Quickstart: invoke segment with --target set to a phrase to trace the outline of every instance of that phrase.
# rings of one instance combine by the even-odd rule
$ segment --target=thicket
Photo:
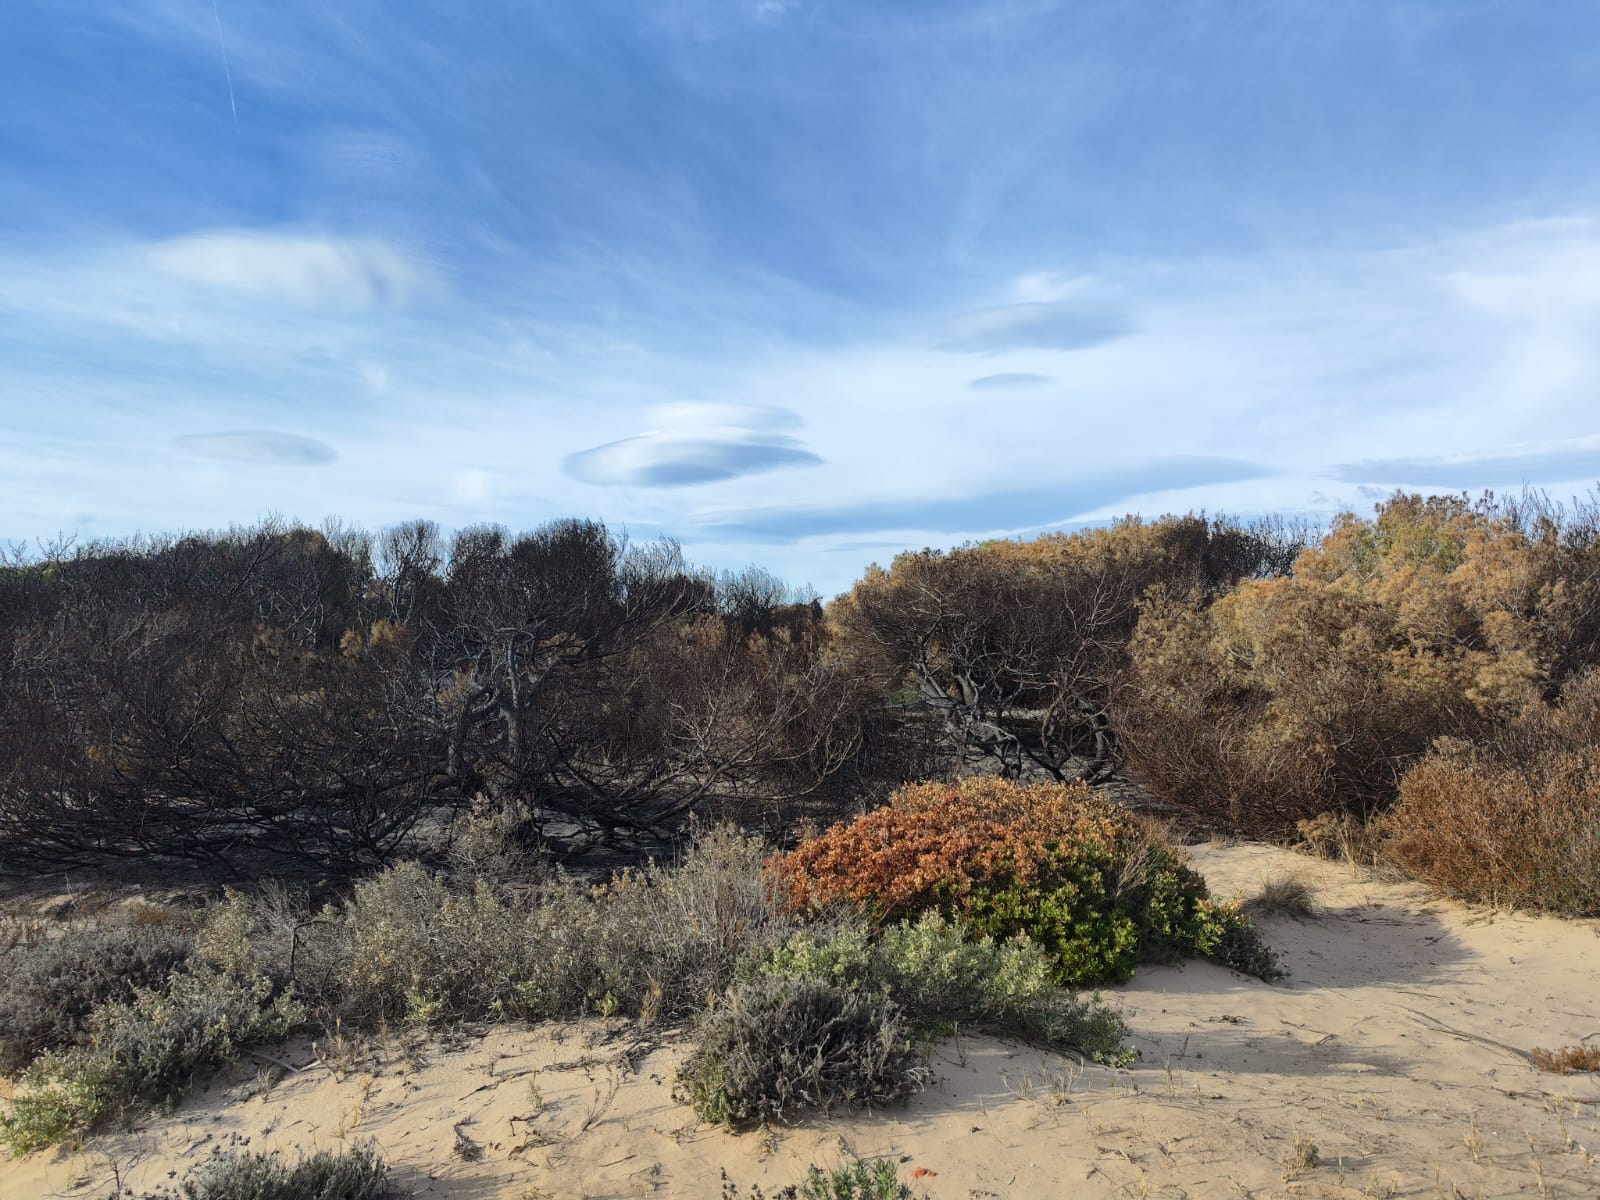
[[[1269,979],[1282,973],[1238,909],[1211,897],[1204,881],[1152,824],[1080,783],[1017,785],[990,775],[906,787],[885,806],[804,841],[773,865],[792,905],[814,912],[843,902],[879,921],[898,921],[936,911],[975,934],[1004,939],[1024,935],[1045,951],[1056,983],[1075,988],[1128,979],[1138,964],[1200,955]]]
[[[1122,752],[1113,708],[1144,597],[1154,588],[1197,605],[1244,580],[1286,574],[1309,533],[1302,525],[1272,520],[1244,524],[1187,515],[1146,522],[1130,518],[1104,529],[898,555],[887,570],[874,567],[827,613],[840,656],[901,714],[932,710],[938,717],[946,767],[990,769],[1010,778],[1039,775],[1058,780],[1106,778],[1122,764]]]
[[[198,1071],[227,1064],[252,1044],[281,1040],[306,1014],[291,995],[278,991],[265,976],[241,977],[205,964],[192,971],[174,973],[162,986],[137,988],[131,1000],[104,1002],[89,1013],[86,1044],[43,1052],[21,1074],[22,1090],[12,1098],[9,1111],[0,1115],[0,1143],[15,1155],[40,1149],[142,1109],[176,1103]]]
[[[1001,941],[987,935],[972,937],[953,922],[930,910],[915,921],[901,921],[876,930],[864,923],[844,922],[837,927],[809,928],[794,934],[761,965],[763,975],[793,977],[885,997],[902,1010],[920,1035],[932,1037],[965,1026],[1059,1050],[1073,1050],[1097,1061],[1120,1066],[1130,1060],[1125,1024],[1115,1009],[1060,988],[1052,956],[1022,933]]]
[[[1594,762],[1596,668],[1600,663],[1600,502],[1563,509],[1538,498],[1396,496],[1367,521],[1346,515],[1280,579],[1249,580],[1206,603],[1150,592],[1130,645],[1130,664],[1115,706],[1135,776],[1160,798],[1217,826],[1276,837],[1307,827],[1370,824],[1369,844],[1413,875],[1464,898],[1582,913],[1600,912],[1600,880],[1593,865],[1600,832]]]
[[[140,989],[159,986],[190,958],[193,923],[158,909],[160,918],[122,912],[98,923],[78,923],[44,936],[13,945],[0,954],[0,1076],[16,1073],[46,1050],[62,1049],[87,1039],[89,1015],[101,1004],[131,1001]]]
[[[321,531],[275,523],[219,534],[55,547],[0,563],[0,855],[13,869],[80,865],[113,856],[177,855],[253,874],[297,863],[340,874],[367,870],[415,847],[418,832],[481,799],[515,810],[528,838],[573,850],[673,831],[697,807],[748,816],[817,790],[856,762],[872,699],[832,653],[820,604],[793,601],[759,569],[719,576],[689,568],[671,541],[634,546],[597,523],[566,520],[515,537],[500,527],[469,528],[446,540],[427,522],[395,527],[379,538],[333,525]]]
[[[705,831],[677,863],[620,872],[604,885],[583,884],[547,864],[519,879],[461,875],[398,863],[358,883],[345,900],[310,912],[280,887],[231,896],[209,912],[166,977],[103,996],[62,1038],[18,1040],[15,1056],[30,1059],[0,1123],[0,1142],[17,1155],[88,1133],[108,1122],[178,1100],[194,1076],[302,1028],[321,1037],[387,1028],[599,1015],[693,1023],[696,1048],[683,1083],[700,1112],[730,1122],[789,1119],[816,1107],[888,1103],[922,1084],[922,1042],[956,1022],[1120,1062],[1123,1027],[1114,1013],[1061,990],[1045,953],[1020,938],[998,943],[935,920],[880,931],[836,914],[811,927],[787,902],[762,842],[727,827]],[[50,979],[96,978],[92,962],[46,971],[98,950],[102,940],[77,935],[12,946],[16,996],[30,1012],[48,999]]]

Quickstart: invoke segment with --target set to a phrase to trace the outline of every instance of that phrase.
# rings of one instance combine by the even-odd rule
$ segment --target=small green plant
[[[912,1041],[901,1010],[886,997],[872,996],[793,976],[768,976],[734,989],[722,1004],[704,1015],[697,1026],[695,1047],[680,1071],[680,1082],[701,1119],[738,1128],[769,1121],[786,1121],[803,1112],[846,1106],[875,1107],[894,1103],[922,1088],[931,1076]]]
[[[804,1182],[786,1186],[771,1196],[770,1200],[915,1200],[911,1187],[898,1179],[897,1165],[890,1159],[867,1160],[853,1160],[826,1171],[814,1166],[809,1167]],[[759,1186],[753,1185],[742,1194],[723,1170],[722,1200],[769,1200],[767,1194]]]
[[[388,1169],[372,1146],[358,1146],[336,1152],[319,1151],[290,1164],[277,1154],[246,1154],[218,1151],[176,1188],[145,1194],[140,1200],[397,1200],[401,1195],[390,1182]]]

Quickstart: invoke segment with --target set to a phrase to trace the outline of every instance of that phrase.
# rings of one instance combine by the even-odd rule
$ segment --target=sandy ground
[[[1316,918],[1265,922],[1293,977],[1272,987],[1205,964],[1147,970],[1111,995],[1124,1009],[1143,1059],[1119,1072],[985,1038],[956,1038],[936,1048],[937,1084],[901,1109],[737,1136],[701,1125],[671,1095],[679,1046],[641,1044],[624,1024],[598,1022],[508,1031],[409,1048],[393,1042],[326,1048],[323,1061],[296,1045],[211,1082],[175,1113],[67,1150],[0,1164],[0,1197],[108,1196],[119,1181],[136,1189],[168,1181],[217,1146],[301,1150],[373,1139],[416,1195],[451,1200],[723,1195],[723,1171],[744,1194],[753,1183],[771,1192],[847,1155],[895,1157],[932,1200],[1090,1196],[1423,1197],[1600,1196],[1600,1076],[1540,1074],[1525,1052],[1600,1034],[1600,925],[1476,911],[1429,899],[1422,891],[1268,847],[1209,845],[1192,852],[1217,893],[1250,894],[1265,877],[1296,873],[1319,888]],[[1289,1167],[1297,1138],[1316,1144],[1318,1166]]]

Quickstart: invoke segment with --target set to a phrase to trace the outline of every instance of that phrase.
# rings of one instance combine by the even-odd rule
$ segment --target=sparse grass
[[[1542,1071],[1559,1074],[1586,1072],[1600,1072],[1600,1045],[1588,1045],[1580,1043],[1552,1050],[1535,1047],[1529,1052],[1535,1064]]]
[[[1294,875],[1282,875],[1265,880],[1256,894],[1243,902],[1240,910],[1253,920],[1268,918],[1290,918],[1301,921],[1315,917],[1315,888],[1301,877]]]

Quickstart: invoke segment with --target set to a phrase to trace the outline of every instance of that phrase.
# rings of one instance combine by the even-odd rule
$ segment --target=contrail
[[[216,0],[212,0],[212,4],[217,33],[219,48],[222,58],[233,120],[237,134],[239,130],[238,116],[228,59],[223,38],[223,32]]]

